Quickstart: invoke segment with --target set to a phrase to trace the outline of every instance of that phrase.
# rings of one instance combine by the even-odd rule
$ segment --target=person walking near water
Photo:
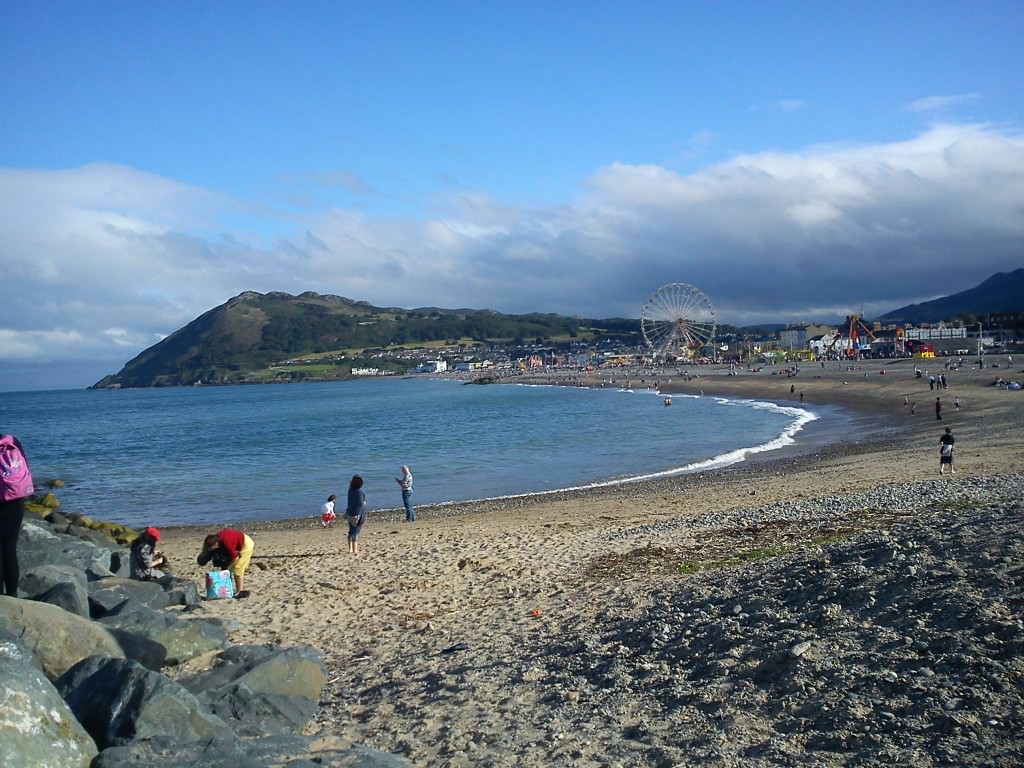
[[[348,491],[346,511],[345,517],[349,527],[348,532],[348,552],[352,555],[358,555],[358,541],[361,531],[366,519],[366,498],[363,489],[363,479],[358,475],[353,475]]]
[[[402,478],[395,478],[401,490],[402,499],[406,515],[406,522],[414,522],[416,518],[414,509],[411,502],[411,498],[413,490],[413,477],[409,466],[405,465],[401,466],[402,474]]]
[[[955,470],[953,466],[954,439],[951,430],[948,426],[940,438],[940,474],[944,474],[946,465],[949,466],[951,474],[955,474]]]

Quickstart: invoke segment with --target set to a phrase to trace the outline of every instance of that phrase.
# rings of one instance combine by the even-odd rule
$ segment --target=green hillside
[[[421,308],[417,309],[381,308],[342,297],[307,292],[298,296],[277,292],[266,293],[246,292],[205,313],[128,362],[121,371],[96,383],[93,388],[176,386],[347,378],[353,367],[373,366],[402,370],[404,366],[393,355],[382,361],[379,351],[405,347],[420,348],[467,342],[523,344],[538,340],[586,340],[611,336],[633,340],[638,334],[638,321],[629,319],[587,320],[552,314],[507,315],[488,310]]]

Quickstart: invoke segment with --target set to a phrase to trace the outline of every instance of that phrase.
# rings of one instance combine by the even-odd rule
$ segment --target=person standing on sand
[[[403,465],[401,468],[402,474],[402,478],[396,478],[396,481],[400,488],[403,504],[406,514],[406,522],[415,522],[415,512],[411,502],[411,498],[413,489],[413,477],[409,466]]]
[[[244,576],[251,559],[254,549],[254,542],[249,536],[238,530],[232,529],[224,529],[216,534],[212,534],[205,537],[202,549],[197,559],[198,565],[204,565],[215,557],[216,553],[226,553],[228,559],[228,568],[232,574],[235,585],[235,598],[246,598],[250,597],[250,592],[244,589]]]
[[[942,408],[941,399],[938,397],[936,397],[935,406],[935,412],[936,420],[942,420],[941,412]]]
[[[953,466],[953,454],[954,438],[951,432],[951,428],[947,427],[944,434],[940,438],[940,474],[944,474],[945,468],[948,464],[951,474],[955,474],[955,470]]]
[[[366,498],[363,489],[363,479],[358,475],[353,475],[348,491],[346,511],[346,520],[349,526],[348,533],[348,552],[352,555],[358,555],[358,539],[366,519]]]

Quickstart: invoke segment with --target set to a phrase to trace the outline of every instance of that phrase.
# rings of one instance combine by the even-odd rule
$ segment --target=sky
[[[681,281],[704,292],[725,324],[835,322],[853,313],[869,316],[973,287],[993,274],[1024,266],[1024,9],[1021,0],[962,2],[628,2],[585,1],[289,2],[0,0],[0,391],[87,387],[202,313],[244,291],[335,294],[381,306],[467,308],[639,319],[644,302],[661,286]]]

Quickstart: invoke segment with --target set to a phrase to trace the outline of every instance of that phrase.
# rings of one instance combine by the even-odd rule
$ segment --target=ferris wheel
[[[702,348],[712,342],[716,328],[715,311],[708,297],[694,286],[683,283],[670,283],[659,288],[647,301],[643,308],[641,316],[641,328],[644,338],[655,357],[674,356],[692,357]]]

